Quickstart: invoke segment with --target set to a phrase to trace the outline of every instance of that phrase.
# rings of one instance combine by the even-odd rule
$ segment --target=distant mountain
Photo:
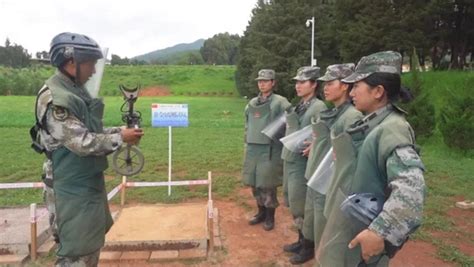
[[[131,59],[142,60],[149,62],[156,61],[156,60],[165,61],[176,56],[176,54],[183,54],[183,52],[189,52],[199,50],[203,46],[205,39],[199,39],[192,43],[186,43],[178,44],[174,46],[158,50],[134,57]]]

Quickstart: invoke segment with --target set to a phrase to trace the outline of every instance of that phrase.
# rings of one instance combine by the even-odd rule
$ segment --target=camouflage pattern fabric
[[[371,224],[369,228],[394,245],[397,246],[401,245],[409,234],[415,230],[420,223],[422,215],[425,189],[425,185],[423,173],[423,169],[419,167],[423,165],[420,158],[415,150],[410,146],[405,146],[396,149],[387,160],[387,176],[389,177],[388,186],[392,191],[390,196],[384,204],[383,210],[375,220]]]
[[[79,257],[59,257],[55,263],[55,267],[94,267],[98,266],[100,254],[100,250],[99,250],[87,255]]]
[[[258,206],[263,206],[267,208],[276,208],[280,205],[279,204],[277,197],[277,189],[276,187],[270,188],[264,188],[252,187],[252,193],[256,200]]]
[[[362,57],[358,63],[353,74],[346,78],[342,80],[342,82],[349,83],[354,83],[364,79],[370,75],[377,72],[386,73],[401,74],[402,57],[400,53],[392,51],[383,51],[366,56]]]
[[[254,80],[274,80],[275,78],[275,71],[272,69],[260,69],[258,73],[258,77]]]
[[[47,123],[46,129],[40,129],[40,141],[47,151],[52,151],[64,145],[68,146],[61,141],[66,135],[73,137],[68,143],[77,148],[77,152],[83,154],[95,150],[100,150],[100,143],[106,141],[108,146],[107,152],[113,151],[123,143],[120,134],[122,128],[118,127],[104,128],[104,132],[101,134],[90,133],[85,126],[72,115],[67,112],[64,108],[51,105],[52,98],[51,93],[45,85],[40,91],[47,90],[39,96],[37,108],[38,120],[42,121],[44,115]],[[43,170],[47,177],[52,179],[52,163],[42,165],[47,167]],[[104,155],[102,151],[94,155]],[[64,133],[62,128],[68,128]],[[115,144],[112,149],[112,144]],[[80,139],[85,138],[84,141]]]
[[[293,76],[293,80],[302,81],[313,80],[317,80],[320,75],[320,68],[315,66],[303,66],[305,67],[301,67],[297,70],[297,74],[294,78]]]
[[[63,107],[51,106],[51,107],[46,114],[47,129],[48,129],[52,138],[78,155],[83,156],[91,155],[100,156],[107,155],[119,148],[122,143],[122,138],[120,132],[116,133],[113,129],[106,131],[114,133],[95,133],[89,131],[83,122],[70,113],[65,117],[58,117],[58,110],[63,110]]]
[[[347,63],[343,64],[337,64],[331,65],[327,67],[325,75],[319,78],[318,79],[318,80],[327,82],[328,81],[336,80],[340,80],[345,78],[353,74],[355,65],[354,63]]]

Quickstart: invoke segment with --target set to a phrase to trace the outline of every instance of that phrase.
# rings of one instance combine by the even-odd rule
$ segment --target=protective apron
[[[282,184],[282,172],[283,164],[280,157],[282,149],[281,143],[271,139],[261,132],[262,130],[282,113],[284,109],[283,102],[273,94],[269,101],[261,105],[254,105],[252,100],[247,107],[248,117],[246,140],[246,147],[243,171],[243,183],[252,187],[267,188],[277,187]]]
[[[304,211],[306,195],[306,179],[304,178],[305,174],[307,159],[300,153],[294,153],[283,147],[282,158],[284,160],[283,187],[285,199],[285,203],[288,205],[293,216],[302,218],[304,215]],[[299,116],[294,112],[289,113],[286,118],[287,124],[286,136],[310,124],[312,117],[318,117],[320,112],[326,108],[325,103],[318,99],[312,101],[314,101],[303,114]]]
[[[334,152],[335,160],[335,171],[332,178],[327,192],[324,213],[327,219],[327,223],[322,235],[320,245],[316,257],[319,266],[357,266],[361,261],[361,253],[360,246],[353,249],[348,249],[348,244],[356,235],[351,222],[341,211],[340,206],[347,196],[352,193],[352,187],[358,159],[358,152],[368,134],[375,127],[387,117],[393,110],[388,108],[383,110],[373,118],[368,118],[368,121],[364,120],[359,121],[352,127],[348,130],[336,136],[331,133],[331,140]],[[383,258],[377,266],[382,266],[389,261]]]
[[[80,157],[65,147],[62,147],[52,152],[54,184],[53,184],[56,200],[57,222],[60,242],[57,253],[58,256],[69,257],[83,256],[98,250],[104,245],[105,235],[112,225],[113,221],[109,210],[106,193],[103,172],[108,166],[106,156],[90,156]],[[103,132],[102,120],[104,108],[102,100],[98,99],[92,99],[88,93],[82,88],[72,87],[54,75],[53,77],[46,82],[52,93],[53,104],[65,108],[84,123],[89,131],[99,133]],[[82,93],[82,98],[77,94]]]

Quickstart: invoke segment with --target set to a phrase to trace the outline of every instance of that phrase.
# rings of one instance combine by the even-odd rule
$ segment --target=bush
[[[468,151],[474,149],[474,97],[468,94],[465,96],[455,95],[451,92],[446,100],[446,104],[441,112],[439,127],[445,143],[450,147],[454,148],[458,148],[464,151]]]
[[[419,76],[419,71],[413,71],[412,78],[410,84],[409,83],[410,90],[414,97],[414,100],[406,104],[401,105],[408,112],[407,120],[410,124],[414,130],[417,137],[422,137],[426,138],[432,135],[436,127],[435,112],[435,107],[426,91],[422,90],[423,84]]]

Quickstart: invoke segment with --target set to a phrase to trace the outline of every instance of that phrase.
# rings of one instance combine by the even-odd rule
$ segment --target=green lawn
[[[143,97],[138,100],[136,108],[143,113],[143,124],[145,135],[141,142],[140,147],[145,156],[146,163],[143,172],[131,179],[137,181],[159,181],[167,179],[168,150],[168,128],[151,128],[151,103],[188,103],[190,123],[188,128],[173,128],[173,171],[175,179],[207,179],[207,171],[214,171],[214,188],[216,193],[224,196],[232,192],[236,184],[242,161],[243,147],[243,109],[246,101],[242,99],[225,97],[165,97],[155,98]],[[0,182],[33,181],[39,181],[43,156],[37,154],[29,147],[30,143],[28,130],[34,121],[33,109],[34,97],[18,96],[0,97],[0,127],[1,131],[0,146],[2,150],[2,168],[0,168]],[[171,199],[164,195],[167,190],[147,189],[129,190],[131,199],[148,202],[165,201],[177,201],[187,197],[202,196],[206,195],[206,188],[190,191],[184,188],[175,189]],[[28,203],[41,201],[39,190],[0,190],[0,206],[23,205]],[[106,107],[104,123],[108,126],[121,125],[121,117],[118,111],[123,100],[118,97],[107,97],[105,101]],[[117,177],[108,183],[109,188],[119,183],[121,178]],[[106,174],[114,175],[111,170]]]

